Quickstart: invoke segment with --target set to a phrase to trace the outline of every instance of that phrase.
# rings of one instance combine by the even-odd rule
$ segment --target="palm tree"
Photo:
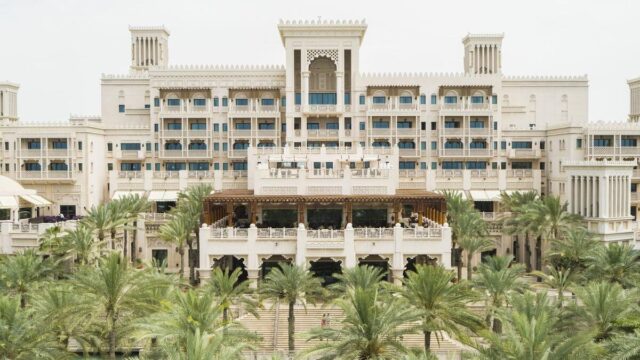
[[[61,258],[65,257],[65,253],[62,239],[64,234],[61,227],[56,225],[46,229],[41,239],[39,247],[41,251],[52,255]]]
[[[404,281],[404,286],[399,294],[406,300],[408,305],[414,308],[418,311],[424,338],[424,348],[426,353],[430,351],[432,333],[446,332],[463,340],[467,339],[466,333],[467,329],[476,330],[482,326],[482,320],[475,315],[467,308],[468,304],[476,299],[471,289],[464,283],[454,283],[454,274],[450,271],[441,266],[430,266],[418,265],[415,271],[409,271]]]
[[[136,243],[137,231],[137,221],[141,213],[148,211],[151,206],[151,202],[148,201],[146,197],[142,197],[136,194],[134,195],[128,195],[122,198],[122,209],[124,213],[125,221],[123,229],[124,229],[123,244],[123,253],[125,258],[127,258],[128,246],[128,230],[132,230],[131,262],[135,264],[137,247]],[[132,222],[132,226],[129,228],[129,222]]]
[[[608,246],[601,246],[596,248],[587,259],[588,268],[587,273],[588,278],[594,280],[604,280],[621,284],[624,287],[634,287],[640,276],[640,251],[636,250],[630,245],[624,244],[613,243]]]
[[[277,305],[281,299],[288,304],[288,346],[289,352],[295,351],[295,344],[294,340],[295,330],[295,316],[294,312],[296,303],[301,302],[306,310],[306,302],[315,303],[316,298],[322,294],[322,285],[320,280],[312,275],[308,270],[300,266],[280,262],[278,267],[272,269],[266,277],[259,290],[263,298],[276,300]]]
[[[627,360],[638,359],[640,356],[640,329],[636,329],[633,333],[615,336],[606,343],[605,347],[608,352],[606,359],[613,360]]]
[[[105,233],[111,229],[112,225],[112,221],[111,210],[105,204],[101,204],[97,207],[93,207],[88,211],[87,216],[82,219],[82,223],[88,226],[96,235],[98,239],[98,244],[103,244],[105,239]],[[113,249],[113,244],[111,246]]]
[[[85,265],[93,263],[100,257],[100,249],[105,245],[98,242],[94,239],[92,230],[81,222],[76,228],[67,232],[64,237],[64,246],[75,259],[75,262],[81,265]]]
[[[48,359],[52,360],[70,358],[70,355],[61,350],[57,345],[52,333],[47,331],[43,331],[43,324],[34,319],[34,313],[32,309],[22,307],[18,298],[5,296],[0,296],[0,358],[5,359],[17,360]]]
[[[595,330],[594,341],[599,342],[608,339],[612,336],[620,332],[620,321],[639,311],[637,303],[640,297],[636,289],[624,290],[620,284],[602,281],[590,283],[583,287],[576,288],[575,292],[580,302],[570,308],[574,319],[573,326],[583,327],[587,330]]]
[[[467,259],[466,263],[467,269],[467,279],[471,281],[472,275],[472,259],[474,254],[485,251],[490,250],[495,248],[495,244],[493,240],[488,237],[488,233],[486,223],[475,209],[462,214],[458,217],[452,230],[457,233],[457,241],[459,247],[466,251]]]
[[[564,294],[574,282],[576,275],[570,268],[566,269],[551,266],[547,266],[545,272],[537,271],[532,272],[532,274],[542,279],[543,286],[554,289],[558,292],[558,307],[563,309],[564,303]]]
[[[111,359],[115,359],[115,352],[122,340],[131,329],[132,322],[157,309],[163,299],[158,297],[158,289],[169,286],[169,279],[157,276],[151,276],[143,270],[136,270],[129,267],[128,262],[123,260],[120,254],[112,253],[99,261],[97,268],[86,268],[76,273],[73,280],[74,292],[80,296],[81,304],[77,307],[76,312],[79,316],[99,322],[107,335],[109,356]]]
[[[513,260],[513,256],[509,255],[507,256],[495,256],[487,258],[486,263],[481,264],[478,270],[478,276],[474,279],[474,283],[477,289],[485,292],[488,304],[487,309],[487,325],[491,327],[494,332],[501,333],[501,324],[499,319],[495,317],[496,311],[505,305],[512,294],[524,291],[528,285],[521,279],[525,272],[525,266],[521,264],[512,264]]]
[[[195,272],[196,262],[199,256],[197,252],[200,245],[199,228],[202,222],[203,204],[205,198],[210,195],[213,189],[209,184],[199,184],[189,187],[185,193],[179,193],[178,200],[178,205],[175,211],[185,214],[186,218],[190,221],[191,228],[195,235],[195,245],[193,240],[190,236],[186,244],[189,251],[189,278],[192,285],[196,283]]]
[[[568,335],[559,331],[560,318],[557,311],[557,307],[551,305],[545,293],[536,293],[527,292],[522,295],[515,296],[510,300],[513,308],[501,310],[498,314],[505,330],[500,334],[491,332],[485,333],[485,339],[489,346],[478,344],[477,349],[479,353],[475,358],[490,360],[496,359],[519,360],[561,360],[575,358],[575,353],[582,351],[584,346],[589,344],[591,340],[591,333],[579,333]]]
[[[581,227],[577,227],[571,229],[565,233],[562,239],[556,239],[551,242],[550,246],[550,250],[547,256],[551,263],[556,267],[569,268],[578,273],[584,271],[587,267],[587,258],[598,248],[604,245],[598,240],[587,230]]]
[[[358,287],[347,290],[346,298],[336,300],[336,304],[345,313],[345,318],[341,322],[341,326],[334,328],[315,328],[310,331],[309,340],[325,340],[329,342],[322,342],[304,353],[310,358],[320,360],[339,359],[357,359],[361,360],[376,359],[384,360],[398,359],[407,352],[401,340],[403,336],[413,333],[417,330],[416,326],[406,326],[416,319],[416,312],[403,304],[398,298],[391,296],[386,296],[378,290],[378,285],[366,289]]]
[[[189,333],[186,337],[186,343],[184,347],[180,348],[168,344],[163,347],[167,360],[238,360],[245,359],[243,352],[250,346],[242,342],[236,342],[232,344],[225,342],[223,337],[210,334],[196,329],[195,333]]]
[[[111,201],[106,206],[108,215],[110,219],[109,226],[111,249],[114,250],[116,245],[116,239],[117,230],[125,224],[127,220],[126,205],[124,198]]]
[[[347,289],[352,289],[359,288],[366,289],[377,285],[384,279],[385,275],[384,271],[380,268],[368,265],[363,265],[345,269],[339,274],[334,274],[334,276],[338,281],[335,283],[330,285],[329,288],[338,294],[342,295],[346,293]]]
[[[505,211],[511,214],[503,220],[503,228],[506,233],[510,235],[523,235],[524,237],[525,259],[521,260],[526,264],[527,270],[531,270],[531,262],[530,255],[532,252],[529,242],[529,237],[532,229],[528,219],[523,219],[521,216],[532,203],[538,200],[538,194],[534,191],[530,191],[526,192],[515,192],[511,194],[504,192],[501,193],[501,202]],[[513,252],[519,251],[519,249],[513,249]]]
[[[462,249],[455,247],[458,243],[458,236],[459,238],[457,220],[464,214],[474,210],[473,202],[464,199],[461,192],[446,190],[444,193],[447,205],[447,221],[452,230],[452,244],[454,252],[454,257],[456,260],[456,265],[458,270],[457,277],[460,281],[462,277],[462,264],[461,253],[457,252]]]
[[[32,287],[37,283],[47,278],[51,274],[53,267],[49,260],[45,260],[33,249],[28,249],[14,255],[3,258],[0,262],[0,289],[4,289],[6,293],[17,296],[20,301],[21,308],[26,308],[28,294]]]
[[[251,297],[250,283],[247,281],[238,282],[243,269],[238,268],[230,273],[228,269],[215,268],[212,272],[208,285],[205,291],[211,292],[216,297],[217,301],[223,312],[223,324],[229,323],[229,308],[233,305],[241,305],[243,309],[254,315],[257,319],[259,316],[257,312],[258,302]]]
[[[179,213],[172,216],[169,221],[161,225],[158,232],[161,239],[176,246],[176,250],[180,256],[180,267],[179,271],[180,277],[183,277],[184,271],[184,257],[186,244],[191,234],[191,229],[188,218],[186,214]]]

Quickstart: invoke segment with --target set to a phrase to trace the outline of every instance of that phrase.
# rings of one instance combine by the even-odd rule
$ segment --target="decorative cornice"
[[[309,26],[367,26],[365,19],[359,20],[349,20],[341,19],[343,20],[325,19],[312,20],[304,19],[306,20],[299,19],[301,20],[280,19],[279,22],[278,27],[291,26],[289,27],[300,26],[304,27]]]

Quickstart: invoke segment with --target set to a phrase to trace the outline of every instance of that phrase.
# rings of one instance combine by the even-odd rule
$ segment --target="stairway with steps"
[[[276,352],[285,353],[288,347],[288,306],[281,304],[278,308],[272,304],[266,304],[264,309],[260,310],[258,319],[248,313],[237,320],[250,331],[262,336],[262,340],[256,352],[259,356],[250,356],[251,359],[269,359],[269,355]],[[306,335],[310,329],[321,326],[323,314],[329,314],[330,326],[335,327],[340,325],[343,315],[341,310],[333,306],[308,305],[306,312],[302,305],[297,305],[295,309],[295,323],[296,329],[295,345],[297,351],[306,350],[319,343],[319,340],[311,341],[306,341]],[[433,333],[431,341],[432,351],[440,359],[459,359],[461,351],[471,349],[451,339],[444,333],[439,340]],[[422,334],[406,335],[403,341],[406,346],[422,348],[424,339]]]

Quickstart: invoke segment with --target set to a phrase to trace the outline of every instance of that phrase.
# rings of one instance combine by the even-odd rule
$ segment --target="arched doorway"
[[[406,278],[409,271],[415,271],[417,265],[424,265],[435,266],[439,263],[436,258],[432,258],[427,255],[418,255],[411,258],[407,258],[407,263],[404,269],[403,273],[403,277]]]
[[[273,255],[268,258],[262,259],[262,263],[260,269],[260,279],[264,279],[269,272],[274,268],[279,266],[280,263],[288,263],[290,264],[292,260],[281,255]]]
[[[334,274],[342,274],[341,261],[336,261],[330,258],[321,258],[316,261],[310,261],[310,271],[314,276],[319,278],[324,282],[321,284],[325,287],[334,283],[338,281],[334,276]]]
[[[246,267],[244,263],[244,259],[240,258],[230,255],[225,255],[218,259],[214,260],[212,268],[219,268],[223,270],[228,270],[230,274],[238,268],[242,269],[241,270],[240,275],[236,284],[242,283],[248,279],[248,273]]]
[[[384,279],[391,282],[391,275],[389,269],[388,258],[385,259],[378,255],[369,255],[364,258],[360,258],[358,265],[361,266],[367,265],[375,267],[381,269],[385,275]]]

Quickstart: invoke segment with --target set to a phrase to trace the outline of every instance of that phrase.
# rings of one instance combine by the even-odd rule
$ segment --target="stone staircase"
[[[288,343],[287,331],[288,327],[288,306],[281,304],[279,308],[271,304],[265,304],[265,308],[260,310],[258,319],[248,313],[237,320],[249,330],[261,336],[262,340],[255,353],[248,354],[247,359],[267,360],[275,353],[286,354]],[[319,340],[307,341],[305,336],[310,329],[321,326],[323,314],[329,314],[331,328],[339,326],[343,316],[342,311],[336,307],[316,305],[308,305],[306,312],[302,305],[297,305],[295,311],[296,336],[295,341],[296,350],[300,351],[308,349],[319,343]],[[433,353],[437,355],[439,359],[460,359],[462,351],[470,350],[469,348],[451,339],[444,333],[439,340],[433,334],[431,341]],[[408,347],[423,348],[423,334],[413,334],[405,337],[402,342]]]

